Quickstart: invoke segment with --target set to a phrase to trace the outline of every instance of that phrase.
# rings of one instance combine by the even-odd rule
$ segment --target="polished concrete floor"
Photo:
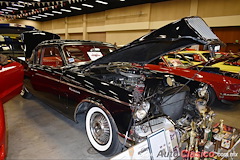
[[[7,160],[43,160],[47,159],[56,160],[93,159],[100,160],[109,158],[102,156],[93,150],[87,138],[85,131],[84,123],[79,123],[77,124],[63,116],[35,98],[28,100],[18,96],[4,104],[8,135],[8,155]],[[213,108],[216,114],[216,122],[223,118],[225,124],[240,128],[240,105],[236,105],[234,106],[220,104]],[[84,121],[84,115],[79,119]],[[236,151],[240,153],[239,145]],[[236,158],[240,160],[240,155]]]

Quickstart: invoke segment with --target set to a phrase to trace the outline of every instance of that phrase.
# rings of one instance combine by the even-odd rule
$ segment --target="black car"
[[[202,44],[211,46],[218,45],[222,43],[212,32],[202,19],[198,17],[188,17],[167,25],[144,36],[117,50],[107,54],[101,58],[91,62],[81,61],[80,52],[80,48],[94,54],[109,52],[112,51],[108,44],[91,41],[74,41],[52,40],[46,41],[38,45],[34,50],[25,73],[24,87],[21,93],[23,97],[29,97],[30,93],[44,101],[58,111],[77,122],[77,116],[81,113],[86,113],[86,131],[89,141],[96,150],[102,154],[108,156],[114,155],[120,152],[123,146],[130,146],[142,141],[150,134],[160,129],[164,124],[164,120],[169,120],[176,126],[184,126],[179,123],[182,119],[185,125],[189,125],[192,120],[200,120],[201,116],[197,108],[190,97],[189,92],[189,88],[185,85],[180,84],[175,81],[173,76],[163,73],[135,67],[135,63],[143,66],[165,54],[174,50],[196,44]],[[49,49],[47,57],[45,57],[44,51]],[[93,46],[90,50],[88,46]]]

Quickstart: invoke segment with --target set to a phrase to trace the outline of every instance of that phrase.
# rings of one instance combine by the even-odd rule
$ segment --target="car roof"
[[[102,45],[110,47],[116,47],[113,44],[104,42],[97,41],[81,40],[67,40],[57,39],[53,39],[51,40],[46,40],[40,43],[38,46],[47,45],[51,45],[55,44],[60,45],[72,44],[79,45]]]

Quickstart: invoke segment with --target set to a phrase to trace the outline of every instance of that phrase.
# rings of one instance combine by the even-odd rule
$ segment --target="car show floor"
[[[96,159],[100,160],[109,159],[109,157],[105,157],[95,151],[91,146],[87,138],[85,131],[84,115],[80,116],[79,121],[83,121],[78,124],[60,114],[42,102],[35,98],[29,99],[31,100],[24,99],[20,96],[16,96],[16,97],[4,104],[5,116],[8,135],[8,156],[6,160],[44,160],[46,159],[57,160],[65,159],[63,160],[86,159]],[[240,128],[240,104],[236,105],[226,105],[220,104],[213,108],[216,114],[215,122],[219,122],[220,118],[224,120],[224,124],[238,128]],[[240,145],[238,145],[236,151],[240,151]],[[240,160],[240,155],[236,158]]]

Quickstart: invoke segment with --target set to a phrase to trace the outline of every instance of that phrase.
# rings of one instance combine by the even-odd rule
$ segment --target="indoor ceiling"
[[[147,3],[154,3],[163,1],[167,0],[65,0],[57,1],[37,0],[23,0],[19,1],[0,1],[0,17],[7,19],[25,19],[39,21],[47,21],[49,20],[78,15],[91,13],[103,11],[111,9],[129,6]]]

